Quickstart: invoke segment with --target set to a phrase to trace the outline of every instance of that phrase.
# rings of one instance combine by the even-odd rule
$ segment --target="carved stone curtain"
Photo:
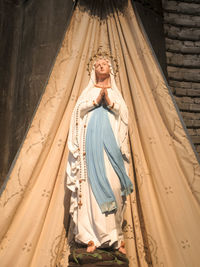
[[[51,74],[50,78],[27,135],[18,154],[2,191],[0,202],[0,261],[2,267],[32,267],[67,266],[68,249],[66,231],[68,220],[69,193],[66,188],[66,178],[65,171],[68,153],[66,144],[71,113],[78,97],[89,81],[87,66],[90,58],[99,48],[110,53],[117,59],[119,67],[116,80],[129,109],[129,134],[131,158],[130,176],[135,186],[135,190],[129,198],[126,213],[124,231],[127,251],[131,267],[145,267],[149,266],[170,267],[199,267],[200,240],[199,233],[200,211],[199,207],[200,193],[200,166],[172,96],[164,80],[156,60],[143,32],[141,26],[129,1],[107,1],[107,5],[102,7],[103,12],[96,8],[97,1],[93,1],[94,5],[89,12],[80,2],[77,6]]]

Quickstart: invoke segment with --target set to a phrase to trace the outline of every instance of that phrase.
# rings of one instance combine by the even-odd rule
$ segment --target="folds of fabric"
[[[199,267],[200,238],[198,234],[200,217],[199,201],[200,197],[200,167],[178,112],[152,52],[147,42],[130,3],[126,2],[123,10],[115,9],[117,1],[107,1],[107,6],[103,8],[108,11],[106,17],[100,20],[98,16],[77,6],[56,61],[47,86],[21,150],[2,190],[0,202],[0,258],[1,266],[6,267],[14,266],[19,267],[56,266],[62,265],[67,266],[66,224],[68,219],[69,194],[65,185],[65,171],[68,155],[66,143],[67,139],[71,114],[78,97],[88,83],[87,64],[89,59],[97,50],[101,46],[103,50],[109,51],[119,62],[119,71],[117,77],[117,84],[122,93],[129,110],[129,135],[131,158],[131,166],[130,174],[136,190],[129,198],[126,211],[126,223],[124,230],[127,249],[131,267],[161,266],[170,267]]]
[[[107,154],[108,158],[120,181],[121,187],[121,195],[126,195],[130,194],[133,190],[133,186],[126,173],[123,158],[119,147],[112,129],[106,109],[101,106],[92,111],[93,115],[91,117],[87,128],[86,143],[86,156],[87,162],[88,176],[92,190],[103,214],[104,213],[113,212],[117,210],[117,204],[106,174],[104,159],[104,150]]]

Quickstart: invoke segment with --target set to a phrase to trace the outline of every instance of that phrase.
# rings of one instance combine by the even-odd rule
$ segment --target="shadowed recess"
[[[101,20],[105,19],[109,16],[111,16],[115,13],[113,12],[119,12],[123,14],[124,10],[128,3],[128,1],[126,0],[79,0],[77,3],[77,4],[82,11],[87,12],[90,14],[90,15],[99,17]]]

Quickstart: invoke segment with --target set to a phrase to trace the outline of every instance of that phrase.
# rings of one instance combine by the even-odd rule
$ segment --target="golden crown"
[[[102,46],[100,46],[97,51],[96,53],[91,56],[87,65],[87,70],[90,77],[90,75],[95,62],[99,59],[104,59],[109,60],[112,66],[113,70],[113,73],[115,77],[118,72],[119,67],[118,62],[118,60],[111,55],[111,53],[104,51],[102,51]]]

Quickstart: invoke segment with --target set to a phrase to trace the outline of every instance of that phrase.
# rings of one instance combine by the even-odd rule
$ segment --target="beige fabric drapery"
[[[0,199],[0,262],[2,267],[22,267],[67,266],[68,247],[67,243],[66,232],[68,217],[69,193],[66,188],[65,173],[68,152],[66,144],[71,113],[78,97],[88,82],[87,64],[91,56],[101,45],[103,50],[110,51],[114,57],[118,59],[119,71],[116,78],[118,87],[121,91],[129,109],[129,132],[131,159],[131,168],[130,175],[135,187],[135,191],[128,200],[128,206],[126,212],[126,224],[124,230],[127,249],[130,262],[130,266],[143,267],[149,266],[170,267],[198,267],[200,246],[199,230],[200,214],[199,204],[200,196],[200,167],[192,147],[184,130],[173,102],[155,59],[138,23],[130,2],[126,3],[123,12],[116,8],[118,1],[107,1],[107,6],[103,8],[105,15],[107,7],[107,15],[101,21],[95,11],[95,6],[91,13],[78,5],[74,13],[68,30],[57,58],[47,86],[22,147]]]

